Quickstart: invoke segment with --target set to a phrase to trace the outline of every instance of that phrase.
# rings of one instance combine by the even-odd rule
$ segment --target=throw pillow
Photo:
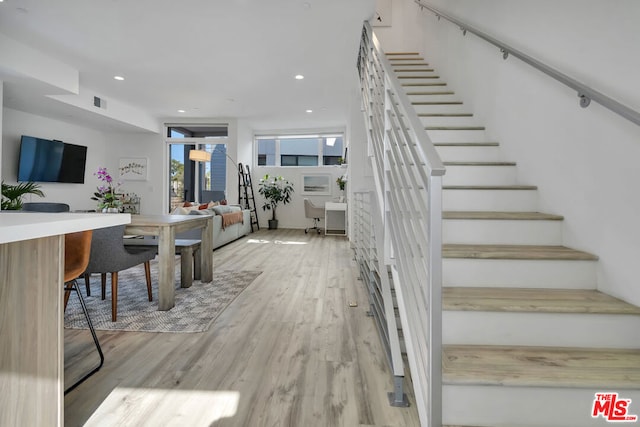
[[[188,215],[190,210],[181,206],[177,206],[171,213],[173,215]]]

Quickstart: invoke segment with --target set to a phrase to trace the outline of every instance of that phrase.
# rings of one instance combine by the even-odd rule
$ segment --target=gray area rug
[[[196,279],[190,288],[180,288],[180,266],[178,261],[176,267],[176,282],[175,305],[170,311],[157,311],[158,283],[157,260],[152,260],[151,271],[154,301],[148,302],[143,265],[137,266],[119,273],[118,300],[118,315],[116,323],[111,321],[111,307],[110,276],[108,274],[106,300],[100,300],[100,275],[93,275],[91,279],[91,297],[86,297],[83,278],[78,281],[95,329],[152,332],[202,332],[207,330],[211,324],[238,295],[251,284],[262,271],[242,271],[214,270],[214,277],[212,282],[206,284]],[[65,328],[88,329],[77,295],[72,291],[65,315]]]

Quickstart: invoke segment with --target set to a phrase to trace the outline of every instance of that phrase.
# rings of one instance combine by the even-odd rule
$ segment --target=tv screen
[[[18,181],[54,182],[75,183],[84,183],[87,147],[28,136],[22,136],[20,150],[20,154],[18,170]]]

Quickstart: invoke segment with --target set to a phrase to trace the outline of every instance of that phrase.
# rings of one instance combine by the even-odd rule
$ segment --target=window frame
[[[322,168],[335,167],[335,165],[325,165],[324,162],[325,157],[332,158],[337,156],[324,156],[324,141],[328,138],[334,137],[342,139],[342,152],[339,157],[344,159],[344,153],[346,148],[345,131],[339,131],[315,132],[311,131],[310,132],[282,133],[275,133],[254,134],[253,143],[253,162],[254,168],[314,168]],[[317,151],[315,155],[317,158],[317,165],[282,165],[281,159],[282,155],[280,145],[280,141],[286,139],[312,139],[317,137]],[[271,165],[268,164],[260,165],[259,140],[275,140],[275,164]],[[288,156],[304,156],[309,154],[285,154]]]

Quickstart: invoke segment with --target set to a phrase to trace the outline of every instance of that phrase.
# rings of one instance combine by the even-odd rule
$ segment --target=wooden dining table
[[[126,225],[125,233],[132,235],[157,236],[159,238],[158,245],[158,265],[159,269],[158,288],[158,309],[163,311],[170,310],[175,304],[175,246],[176,234],[191,229],[201,229],[201,242],[200,247],[201,255],[201,281],[210,282],[213,278],[213,215],[132,215],[130,224]]]

